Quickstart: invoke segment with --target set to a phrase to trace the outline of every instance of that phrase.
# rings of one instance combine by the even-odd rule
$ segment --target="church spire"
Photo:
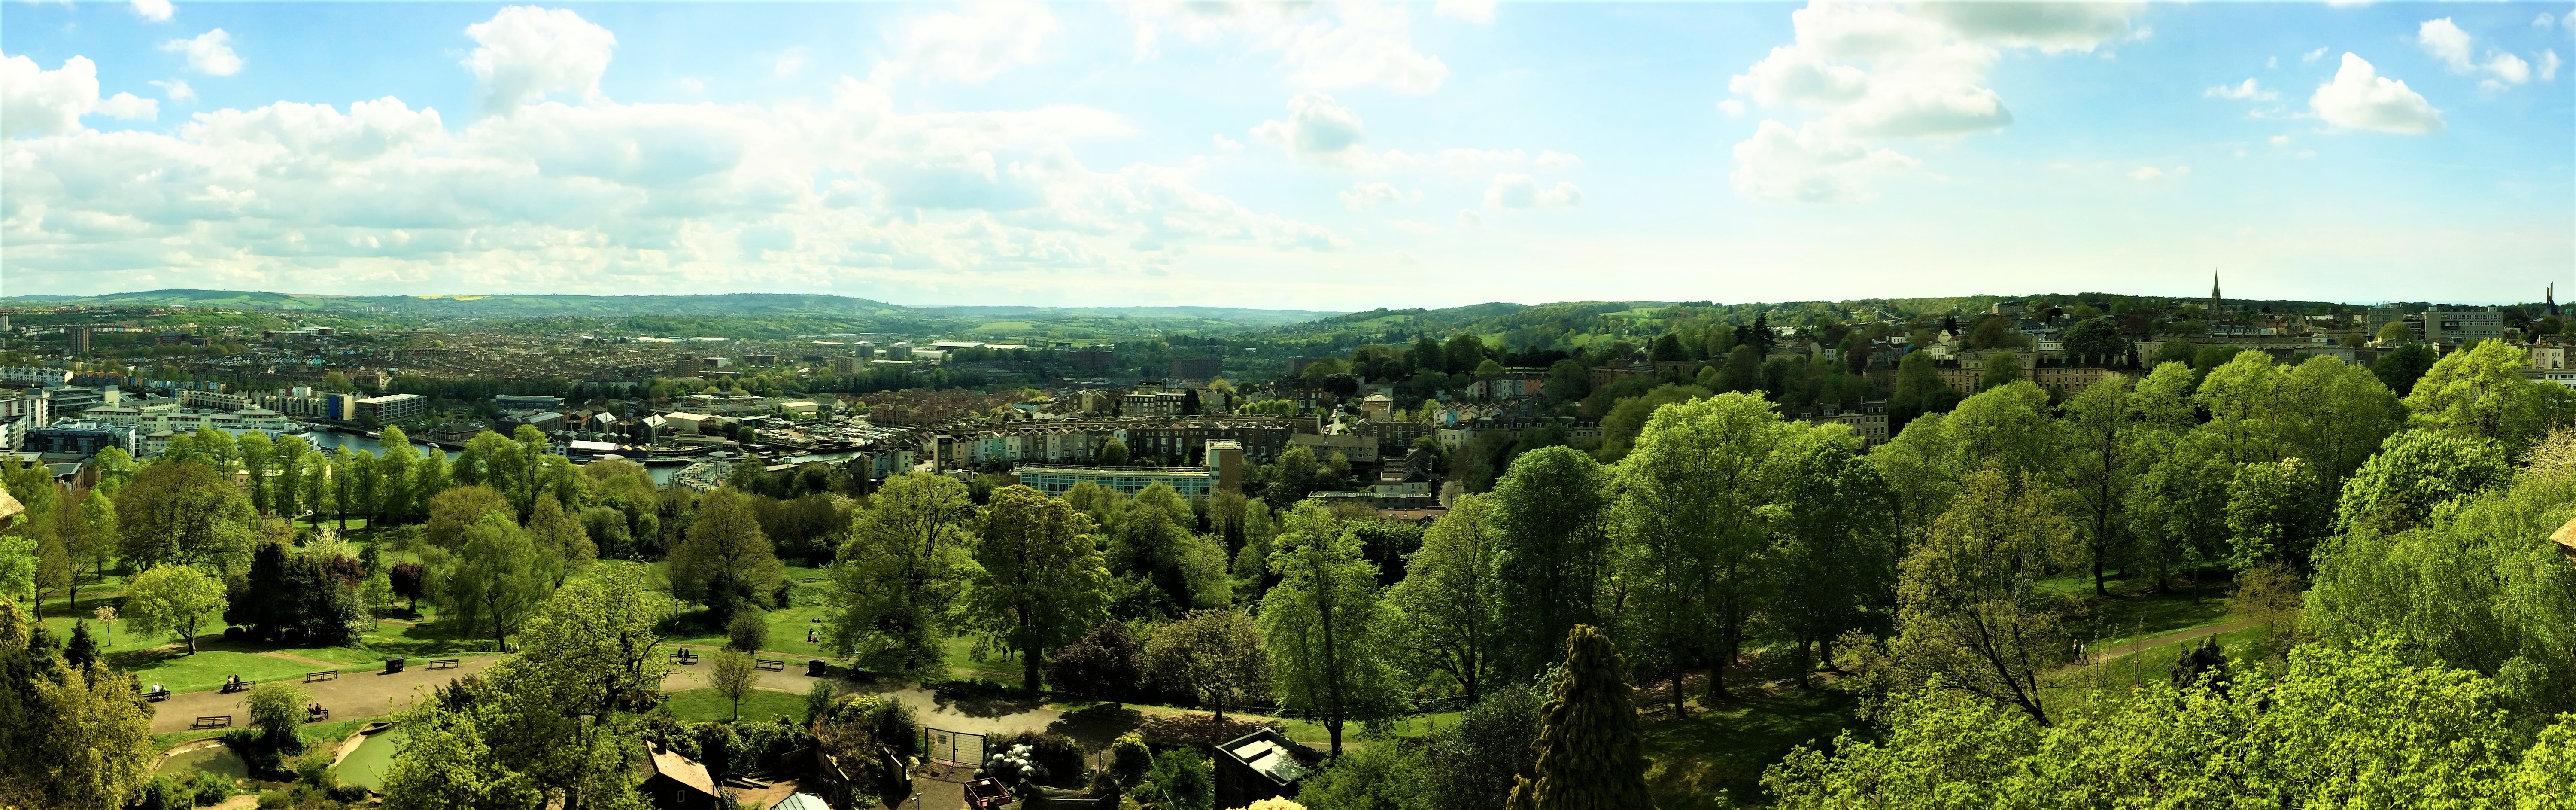
[[[2208,309],[2211,316],[2215,316],[2221,309],[2221,294],[2218,271],[2213,268],[2213,278]]]

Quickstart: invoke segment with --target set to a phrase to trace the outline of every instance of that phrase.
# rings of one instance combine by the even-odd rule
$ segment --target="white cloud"
[[[1445,80],[1448,69],[1440,59],[1417,51],[1410,37],[1410,6],[1373,0],[1350,0],[1328,4],[1295,4],[1240,0],[1201,2],[1158,0],[1124,5],[1134,30],[1136,60],[1140,62],[1158,58],[1166,34],[1197,45],[1235,45],[1235,49],[1278,53],[1286,84],[1296,88],[1327,90],[1351,87],[1375,87],[1416,95],[1434,92]]]
[[[795,76],[803,71],[810,62],[806,50],[800,46],[788,49],[773,60],[772,67],[772,75],[783,78]]]
[[[1359,147],[1365,139],[1365,130],[1359,117],[1326,94],[1310,91],[1291,98],[1286,105],[1290,113],[1287,121],[1267,121],[1250,131],[1255,139],[1279,148],[1296,159],[1331,165],[1349,165],[1363,155]]]
[[[1490,24],[1494,19],[1496,0],[1437,0],[1434,6],[1434,15],[1439,17],[1457,19],[1478,24]]]
[[[682,77],[675,82],[675,88],[684,93],[695,94],[703,92],[706,86],[702,79],[695,77]]]
[[[2204,97],[2237,100],[2271,100],[2279,98],[2277,92],[2261,88],[2257,80],[2253,78],[2249,78],[2237,85],[2223,85],[2207,88],[2204,92]]]
[[[147,83],[163,90],[166,98],[175,101],[195,100],[196,95],[193,89],[185,80],[173,79],[166,81],[152,81]]]
[[[504,8],[487,21],[468,26],[464,32],[479,45],[462,63],[476,76],[483,111],[503,112],[558,92],[571,92],[587,102],[599,99],[599,79],[608,66],[616,41],[612,33],[568,9],[542,9],[528,5]]]
[[[2537,29],[2543,31],[2547,31],[2554,27],[2556,20],[2550,13],[2543,11],[2532,21],[2532,26]]]
[[[2267,141],[2273,146],[2277,147],[2289,145],[2293,140],[2291,136],[2285,134],[2272,136]]]
[[[1533,162],[1536,167],[1547,169],[1566,169],[1579,168],[1583,162],[1581,158],[1575,155],[1555,151],[1543,150]]]
[[[2277,56],[2272,56],[2267,58],[2266,63],[2266,69],[2274,69],[2278,68],[2279,60]]]
[[[1239,153],[1244,149],[1243,144],[1219,134],[1214,134],[1212,137],[1213,145],[1219,152],[1228,154]]]
[[[1859,99],[1868,89],[1868,74],[1858,67],[1830,63],[1812,49],[1794,46],[1774,47],[1769,55],[1729,81],[1729,91],[1747,96],[1766,106],[1794,105],[1826,107]]]
[[[1581,190],[1571,182],[1561,181],[1552,186],[1543,186],[1533,177],[1523,174],[1502,174],[1494,177],[1483,196],[1486,207],[1523,209],[1579,207],[1583,198]]]
[[[165,22],[171,19],[174,13],[174,8],[170,0],[131,0],[129,5],[132,12],[139,17],[148,21]]]
[[[1423,193],[1419,189],[1408,192],[1388,183],[1380,182],[1361,181],[1355,183],[1351,189],[1339,192],[1338,196],[1343,206],[1350,211],[1369,211],[1381,204],[1418,202],[1423,199]]]
[[[2405,134],[2425,134],[2442,130],[2443,126],[2439,111],[2401,81],[2378,76],[2371,64],[2354,54],[2346,52],[2334,80],[2319,86],[2310,99],[2311,110],[2328,123],[2341,127]]]
[[[2317,61],[2323,57],[2328,53],[2329,48],[2321,46],[2302,55],[2302,59],[2303,63],[2312,63]]]
[[[164,42],[160,49],[167,52],[184,52],[190,68],[209,75],[224,76],[235,75],[242,67],[243,61],[231,47],[231,36],[219,27],[191,39],[175,39]]]
[[[1925,3],[1919,10],[1973,40],[2011,47],[2035,47],[2047,53],[2093,50],[2101,44],[2126,37],[2143,38],[2149,31],[2142,27],[2133,31],[2129,21],[2144,4],[2137,2],[2078,2],[1980,3]]]
[[[2544,81],[2553,81],[2558,68],[2563,64],[2559,56],[2551,49],[2545,49],[2539,59],[2538,75]]]
[[[883,76],[917,75],[927,80],[979,84],[1014,69],[1040,61],[1047,43],[1059,33],[1062,25],[1045,5],[1031,2],[983,2],[963,4],[958,11],[931,14],[908,20],[892,39],[896,57],[878,68]]]
[[[2417,39],[2418,44],[2427,53],[2444,62],[2455,72],[2469,72],[2472,68],[2472,36],[2453,23],[2450,17],[2421,22]]]
[[[112,97],[103,99],[93,108],[93,112],[119,119],[130,120],[157,120],[158,101],[150,99],[141,98],[131,94],[121,92]]]
[[[79,118],[96,106],[98,89],[95,63],[82,56],[69,57],[59,69],[47,71],[25,55],[0,57],[0,138],[13,138],[23,134],[56,135],[80,130]]]
[[[1472,209],[1461,209],[1456,216],[1456,221],[1459,227],[1466,229],[1474,229],[1481,228],[1483,221],[1482,215]]]
[[[1913,169],[1920,161],[1884,148],[1873,149],[1857,140],[1841,137],[1812,122],[1794,130],[1775,120],[1765,120],[1751,138],[1732,147],[1737,166],[1731,177],[1734,190],[1747,197],[1762,200],[1812,202],[1849,202],[1869,199],[1872,195],[1864,183],[1871,177]]]
[[[1717,107],[1721,112],[1729,117],[1738,117],[1744,114],[1747,109],[1745,104],[1738,99],[1728,98],[1718,102]]]

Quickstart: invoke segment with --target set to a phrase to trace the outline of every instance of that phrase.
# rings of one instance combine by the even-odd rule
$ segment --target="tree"
[[[272,752],[293,753],[302,749],[303,743],[297,731],[302,725],[306,707],[311,704],[310,696],[298,686],[274,680],[254,686],[246,701],[250,725],[258,730],[263,744]]]
[[[1528,678],[1562,653],[1559,645],[1573,624],[1600,622],[1599,594],[1609,572],[1610,546],[1606,524],[1609,501],[1604,492],[1608,476],[1590,456],[1572,447],[1542,448],[1517,457],[1493,493],[1492,516],[1497,539],[1499,577],[1516,586],[1506,589],[1502,606],[1506,678]]]
[[[117,513],[123,557],[132,564],[144,568],[169,564],[201,564],[237,571],[246,561],[253,535],[249,527],[255,513],[226,475],[202,463],[184,460],[159,462],[145,466],[119,496]]]
[[[506,650],[508,637],[553,590],[551,566],[523,529],[500,514],[486,514],[480,522],[466,530],[463,548],[457,553],[436,594],[446,618],[452,618],[469,631],[488,627],[497,644]]]
[[[1041,667],[1048,651],[1073,641],[1105,616],[1104,584],[1108,576],[1092,537],[1094,527],[1089,517],[1066,503],[1020,485],[996,490],[982,516],[980,538],[972,555],[979,566],[970,579],[963,613],[967,625],[999,638],[1022,658],[1024,687],[1034,695],[1042,689]]]
[[[0,806],[38,808],[118,808],[138,799],[160,758],[150,730],[151,712],[130,677],[121,675],[96,662],[74,663],[35,641],[35,623],[13,602],[0,599],[0,719],[0,796]]]
[[[1106,466],[1123,466],[1129,463],[1129,452],[1124,442],[1112,436],[1103,442],[1097,454],[1097,459],[1100,464]]]
[[[739,703],[753,691],[758,679],[758,674],[751,654],[729,648],[718,650],[710,656],[709,685],[730,701],[733,720],[739,720]]]
[[[418,600],[427,594],[426,584],[428,574],[425,566],[418,562],[401,562],[388,568],[389,587],[393,594],[410,600],[409,610],[416,615]]]
[[[2410,343],[2381,354],[2372,367],[2373,374],[2387,387],[2401,397],[2410,395],[2417,382],[2436,362],[2436,354],[2432,348],[2420,343]]]
[[[785,582],[784,567],[776,558],[773,545],[762,530],[752,496],[725,488],[704,495],[682,543],[672,549],[666,563],[674,596],[706,605],[712,617],[721,622],[742,606],[769,608]]]
[[[587,531],[578,520],[552,497],[540,497],[527,524],[527,529],[542,554],[557,562],[551,569],[554,587],[561,587],[565,579],[594,562],[598,555]]]
[[[2307,570],[2310,553],[2315,543],[2326,534],[2331,514],[2320,494],[2313,470],[2300,459],[2292,458],[2277,462],[2257,462],[2240,465],[2229,485],[2225,516],[2231,539],[2230,567],[2242,571],[2267,562],[2287,563],[2297,570]]]
[[[1423,788],[1433,810],[1494,810],[1505,806],[1518,774],[1532,772],[1536,757],[1531,742],[1539,738],[1541,697],[1526,685],[1508,685],[1492,691],[1468,709],[1457,721],[1433,733],[1424,745]]]
[[[2023,380],[2024,375],[2020,359],[2017,353],[2006,352],[1993,355],[1986,360],[1980,379],[1980,390],[1992,389]]]
[[[1392,717],[1403,708],[1388,655],[1393,627],[1389,610],[1382,603],[1375,567],[1364,558],[1360,538],[1342,527],[1318,501],[1301,502],[1286,521],[1270,563],[1281,580],[1265,594],[1259,619],[1261,635],[1273,658],[1273,685],[1285,709],[1303,712],[1328,731],[1333,756],[1340,756],[1343,727],[1348,721]]]
[[[2082,506],[2084,520],[2081,526],[2088,547],[2096,595],[2107,595],[2105,567],[2116,551],[2119,530],[2124,524],[2119,510],[2128,498],[2135,471],[2140,419],[2125,379],[2106,379],[2093,384],[2066,403],[2064,411],[2067,443],[2061,475]]]
[[[1844,634],[1874,622],[1872,613],[1882,608],[1894,581],[1898,537],[1894,533],[1895,496],[1883,478],[1859,453],[1848,433],[1834,428],[1805,428],[1775,451],[1766,473],[1774,502],[1766,511],[1770,540],[1760,567],[1769,575],[1761,615],[1795,642],[1802,675],[1812,669],[1809,648],[1828,667],[1835,667],[1834,642]]]
[[[1048,662],[1046,678],[1060,689],[1073,694],[1100,700],[1121,701],[1145,680],[1144,652],[1122,622],[1114,619],[1103,623],[1072,644],[1058,649]]]
[[[479,485],[466,485],[449,488],[430,497],[427,507],[428,520],[421,537],[431,545],[452,551],[462,546],[466,529],[481,522],[486,514],[500,514],[516,520],[516,514],[506,497],[493,488]]]
[[[165,565],[146,570],[128,582],[126,597],[119,614],[131,622],[130,628],[143,633],[175,633],[185,641],[190,655],[196,654],[195,638],[201,623],[220,620],[227,603],[224,588],[221,582],[188,565]]]
[[[1259,630],[1251,618],[1229,609],[1198,610],[1158,629],[1147,644],[1144,656],[1145,668],[1152,679],[1168,688],[1186,692],[1196,697],[1200,705],[1212,709],[1221,725],[1226,704],[1259,691],[1268,677],[1268,662]]]
[[[836,649],[850,651],[858,659],[889,663],[905,672],[944,658],[941,648],[947,621],[972,564],[968,554],[973,542],[969,529],[974,516],[966,486],[955,479],[923,473],[905,473],[885,480],[868,508],[854,517],[831,570],[835,588],[825,597],[834,614],[829,625]]]
[[[2116,325],[2108,317],[2097,317],[2078,322],[2067,329],[2062,343],[2067,353],[2082,362],[2087,361],[2108,365],[2115,358],[2129,351],[2129,342],[2120,336]]]
[[[1423,787],[1427,773],[1421,751],[1409,745],[1374,745],[1338,759],[1300,783],[1296,800],[1307,810],[1427,810],[1430,800]]]
[[[1631,459],[1618,468],[1613,516],[1622,543],[1616,553],[1619,578],[1628,595],[1621,619],[1634,647],[1675,683],[1675,706],[1679,710],[1681,671],[1704,663],[1710,670],[1708,698],[1725,699],[1724,672],[1748,637],[1769,578],[1761,563],[1771,528],[1762,509],[1777,493],[1766,478],[1765,464],[1799,433],[1776,416],[1767,400],[1759,395],[1729,393],[1658,409]]]
[[[2336,529],[2347,532],[2367,527],[2386,534],[2422,525],[2443,504],[2506,482],[2511,472],[2505,452],[2493,440],[2421,429],[2394,434],[2384,440],[2381,451],[2369,459],[2346,485],[2336,507]]]
[[[2412,342],[2414,338],[2413,330],[2408,325],[2401,321],[2392,321],[2381,328],[2375,336],[2378,342],[2385,346],[2395,346]]]
[[[1588,625],[1574,627],[1567,641],[1568,655],[1547,703],[1540,710],[1540,733],[1533,747],[1538,755],[1529,775],[1518,777],[1506,806],[1512,810],[1584,810],[1650,807],[1653,803],[1646,786],[1642,736],[1630,698],[1631,689],[1621,654],[1606,634]]]
[[[2065,552],[2072,528],[2047,505],[2055,495],[2033,477],[2012,478],[1995,469],[1981,469],[1961,478],[1959,495],[1904,561],[1898,591],[1897,635],[1889,651],[1908,682],[1939,684],[2020,708],[2040,724],[2049,722],[2039,694],[2039,679],[2064,659],[2068,644],[2053,612],[2034,585]]]
[[[1396,609],[1398,646],[1407,665],[1417,675],[1446,674],[1470,703],[1479,701],[1498,667],[1503,635],[1502,606],[1508,585],[1500,576],[1499,539],[1493,520],[1490,495],[1468,495],[1460,498],[1425,532],[1423,546],[1407,557],[1406,576],[1389,590],[1387,600]]]
[[[2552,427],[2565,423],[2576,410],[2576,398],[2567,387],[2523,377],[2523,372],[2530,368],[2528,352],[2499,340],[2485,340],[2444,357],[2424,374],[2404,399],[2413,426],[2438,429],[2494,440],[2511,453],[2518,453]]]

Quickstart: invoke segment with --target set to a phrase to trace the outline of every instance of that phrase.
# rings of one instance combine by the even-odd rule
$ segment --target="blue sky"
[[[2576,7],[2568,3],[2319,4],[1375,3],[1321,4],[199,4],[150,1],[0,4],[0,295],[88,293],[186,286],[336,294],[826,292],[908,303],[1269,306],[1331,309],[1614,298],[1735,301],[2093,290],[2196,296],[2216,269],[2232,295],[2344,300],[2531,301],[2545,283],[2576,280],[2576,59]]]

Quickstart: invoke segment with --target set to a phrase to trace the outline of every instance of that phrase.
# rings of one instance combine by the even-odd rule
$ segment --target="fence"
[[[984,735],[958,732],[928,727],[923,727],[923,749],[925,759],[980,768],[984,759]]]

